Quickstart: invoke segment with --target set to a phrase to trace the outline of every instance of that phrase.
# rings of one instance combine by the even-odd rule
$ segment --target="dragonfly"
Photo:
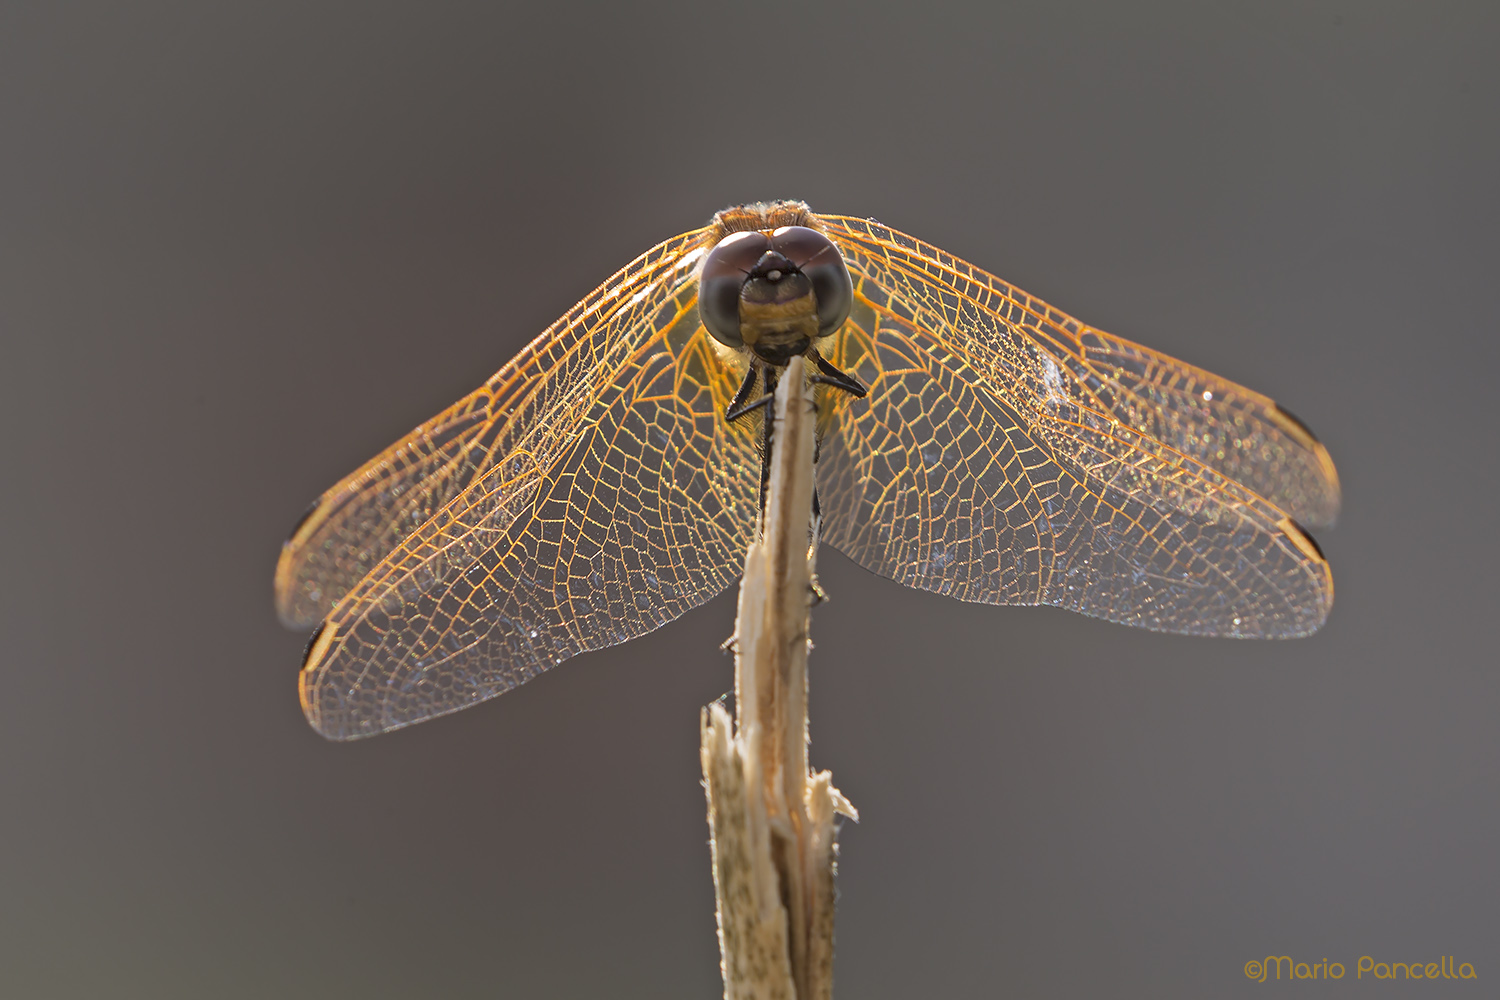
[[[312,728],[335,741],[364,737],[451,713],[511,690],[574,655],[624,642],[668,623],[732,585],[757,531],[769,430],[763,402],[790,358],[804,355],[817,410],[816,496],[819,538],[870,571],[914,588],[993,605],[1050,605],[1138,628],[1202,636],[1285,638],[1309,635],[1324,624],[1334,599],[1331,569],[1309,531],[1334,523],[1341,495],[1330,454],[1299,419],[1264,395],[1084,323],[949,253],[869,219],[816,214],[803,202],[783,201],[726,208],[705,226],[653,246],[586,296],[479,388],[412,431],[321,495],[285,541],[274,577],[277,614],[286,627],[314,631],[299,676],[301,703]]]

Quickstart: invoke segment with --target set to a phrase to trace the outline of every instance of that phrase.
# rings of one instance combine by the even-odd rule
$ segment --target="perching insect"
[[[286,541],[275,577],[277,611],[288,628],[316,627],[299,680],[310,724],[333,740],[373,735],[454,711],[507,691],[574,654],[623,642],[669,622],[732,584],[757,526],[768,434],[760,407],[790,357],[807,357],[818,404],[820,538],[872,571],[918,588],[988,604],[1053,605],[1141,628],[1237,638],[1305,636],[1323,625],[1334,597],[1330,568],[1305,528],[1331,525],[1340,503],[1337,476],[1328,452],[1296,418],[1259,393],[1086,325],[961,260],[872,221],[814,214],[799,201],[728,208],[703,227],[655,246],[592,292],[476,391],[412,432],[322,495]]]

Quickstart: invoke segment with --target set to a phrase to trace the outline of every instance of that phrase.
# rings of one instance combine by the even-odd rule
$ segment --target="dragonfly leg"
[[[808,354],[823,375],[813,375],[809,381],[829,385],[849,393],[857,398],[864,398],[869,390],[857,379],[843,372],[820,355],[815,349]],[[821,507],[819,494],[815,482],[812,499],[812,518],[814,541],[821,521]],[[814,443],[814,463],[815,469],[820,458],[822,439],[820,433]],[[819,603],[826,598],[814,579],[814,587]]]
[[[812,515],[809,530],[809,543],[810,551],[815,551],[819,540],[821,528],[821,507],[818,488],[815,480],[812,495]],[[816,607],[826,602],[829,597],[822,587],[815,572],[809,577],[810,607]],[[815,476],[821,440],[815,440],[814,461]]]
[[[842,371],[822,357],[816,350],[811,350],[808,355],[822,374],[812,376],[810,381],[829,385],[844,391],[857,398],[864,398],[869,390],[857,378]]]
[[[768,494],[774,436],[774,427],[775,421],[769,412],[763,422],[759,503],[759,510],[763,523]],[[754,405],[762,405],[774,396],[778,379],[778,372],[767,365],[763,374],[767,398]]]
[[[733,422],[761,407],[768,405],[773,400],[773,393],[770,389],[762,396],[754,400],[748,399],[755,388],[760,366],[753,362],[749,366],[745,377],[726,411],[725,417],[727,422]]]

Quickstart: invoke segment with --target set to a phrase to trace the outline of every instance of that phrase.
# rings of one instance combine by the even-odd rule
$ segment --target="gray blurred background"
[[[1316,429],[1337,459],[1347,498],[1341,524],[1320,536],[1339,586],[1331,621],[1309,641],[1247,644],[1152,635],[1050,610],[975,607],[900,588],[827,551],[812,673],[813,751],[864,817],[843,830],[837,976],[841,997],[1246,997],[1291,989],[1246,981],[1244,963],[1271,953],[1346,964],[1344,983],[1297,984],[1304,994],[1352,993],[1356,960],[1473,962],[1481,982],[1384,985],[1394,995],[1491,996],[1500,971],[1496,566],[1500,21],[1494,4],[1351,3],[587,6],[327,3],[7,4],[0,8],[0,335],[6,463],[0,728],[0,995],[7,997],[712,997],[721,990],[697,746],[698,709],[731,686],[729,596],[631,644],[577,659],[495,703],[357,746],[326,744],[303,723],[294,685],[304,639],[276,625],[269,581],[282,538],[311,498],[382,447],[477,384],[598,282],[645,248],[745,199],[805,197],[816,210],[875,216],[992,271],[1086,320],[1272,394]]]

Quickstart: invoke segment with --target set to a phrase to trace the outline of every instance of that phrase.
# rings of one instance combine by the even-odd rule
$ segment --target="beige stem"
[[[809,775],[806,667],[815,542],[810,546],[815,416],[803,362],[799,357],[786,367],[774,401],[775,436],[762,536],[747,552],[736,623],[736,726],[718,704],[703,710],[701,754],[707,791],[725,1000],[776,998],[823,1000],[831,997],[836,846],[835,813],[856,816],[852,807],[832,785],[829,772]]]

